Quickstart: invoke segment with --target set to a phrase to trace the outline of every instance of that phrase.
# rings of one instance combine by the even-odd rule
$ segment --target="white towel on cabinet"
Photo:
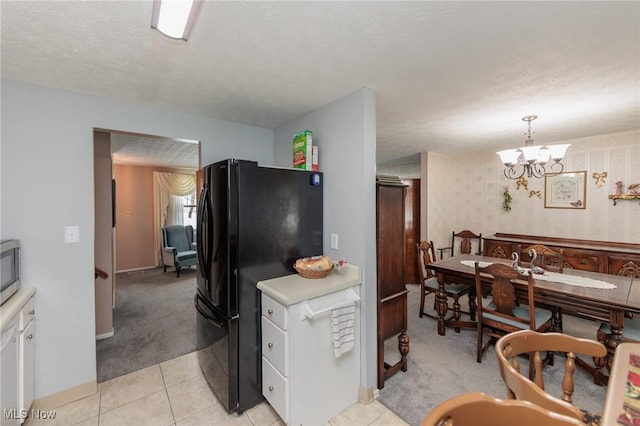
[[[334,353],[336,358],[353,349],[355,336],[354,337],[355,315],[355,302],[350,305],[332,310],[331,321],[331,332],[334,349]]]

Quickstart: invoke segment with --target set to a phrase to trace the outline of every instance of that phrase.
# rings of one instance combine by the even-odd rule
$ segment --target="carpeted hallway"
[[[97,361],[97,380],[101,382],[192,352],[196,349],[196,311],[193,306],[193,300],[196,290],[196,268],[182,269],[178,279],[173,268],[164,273],[162,267],[147,270],[116,274],[116,302],[114,310],[114,336],[96,341]]]

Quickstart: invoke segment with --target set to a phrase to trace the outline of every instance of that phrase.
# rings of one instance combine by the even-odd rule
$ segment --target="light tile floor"
[[[240,415],[227,413],[210,389],[200,370],[195,352],[110,380],[99,384],[96,394],[68,404],[50,409],[56,416],[48,419],[28,418],[25,426],[67,426],[71,425],[86,426],[126,426],[130,425],[143,426],[194,426],[217,425],[250,426],[284,426],[283,422],[269,404],[265,402],[248,410]],[[356,403],[329,421],[326,426],[404,426],[408,424],[375,400],[368,404]]]

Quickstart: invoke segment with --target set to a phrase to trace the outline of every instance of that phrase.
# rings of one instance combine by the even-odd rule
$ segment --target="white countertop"
[[[359,267],[350,264],[346,264],[341,271],[333,270],[327,277],[319,279],[310,279],[294,274],[258,282],[257,286],[262,292],[282,305],[287,306],[328,294],[361,284],[361,271]]]
[[[11,296],[7,301],[0,306],[0,319],[1,329],[3,330],[20,311],[23,307],[35,293],[36,289],[32,287],[21,287],[18,291]]]

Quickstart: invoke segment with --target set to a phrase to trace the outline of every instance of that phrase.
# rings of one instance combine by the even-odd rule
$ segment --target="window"
[[[185,196],[179,197],[182,198],[183,212],[183,225],[191,225],[195,230],[197,222],[196,218],[197,214],[196,203],[196,194],[194,190],[194,193]]]

